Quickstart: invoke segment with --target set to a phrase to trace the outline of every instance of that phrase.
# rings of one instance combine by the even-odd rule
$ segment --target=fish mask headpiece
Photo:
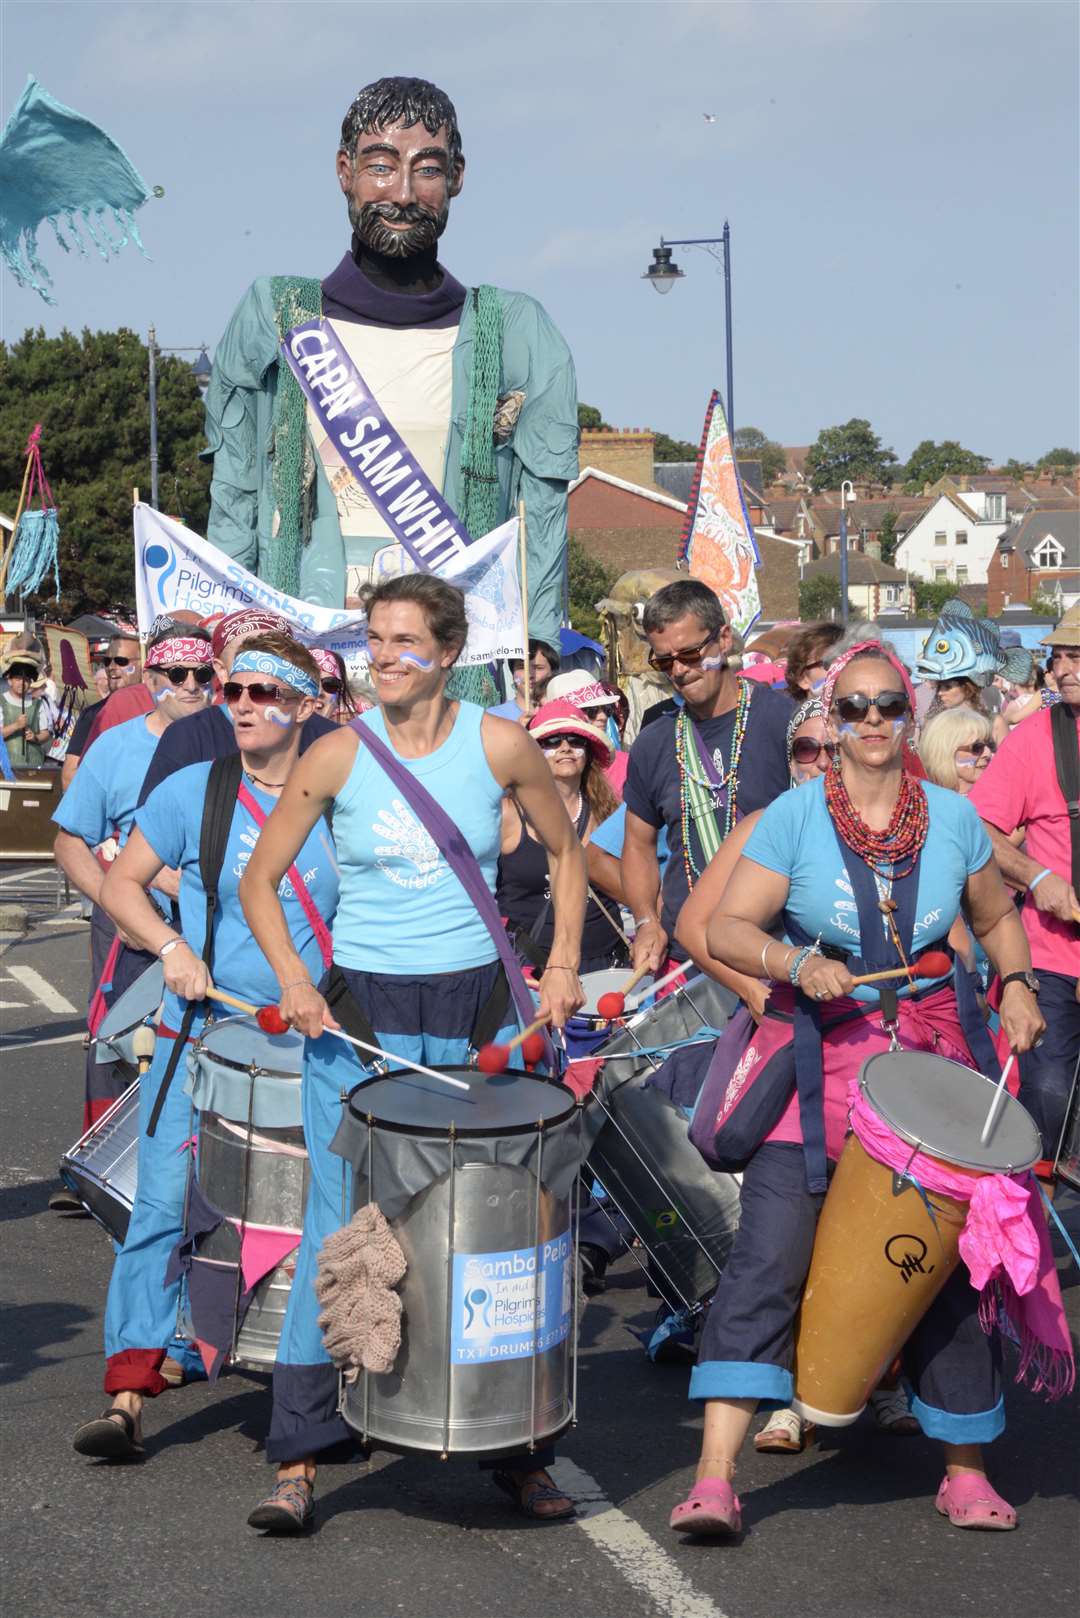
[[[967,603],[958,598],[946,603],[917,660],[916,673],[919,678],[932,681],[965,678],[982,687],[988,686],[998,674],[1011,681],[1025,683],[1030,679],[1033,660],[1030,652],[1021,647],[1002,649],[999,628],[991,620],[975,618]]]

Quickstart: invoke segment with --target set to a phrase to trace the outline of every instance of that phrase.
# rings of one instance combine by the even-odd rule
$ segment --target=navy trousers
[[[1080,1049],[1080,1003],[1076,999],[1077,979],[1041,969],[1037,973],[1040,984],[1038,1002],[1047,1026],[1039,1049],[1022,1054],[1019,1059],[1020,1075],[1019,1099],[1031,1114],[1041,1132],[1044,1158],[1054,1159],[1059,1146]]]

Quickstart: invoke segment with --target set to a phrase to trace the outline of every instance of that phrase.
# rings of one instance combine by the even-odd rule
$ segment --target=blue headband
[[[247,672],[273,676],[305,696],[315,698],[319,697],[319,686],[311,676],[291,663],[269,652],[247,649],[239,652],[232,666],[231,674]]]

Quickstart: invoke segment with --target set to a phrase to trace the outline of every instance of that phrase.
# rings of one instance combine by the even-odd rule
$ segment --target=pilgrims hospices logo
[[[163,542],[155,541],[145,547],[143,553],[143,563],[149,584],[151,574],[156,575],[152,580],[157,599],[157,605],[163,608],[167,606],[165,587],[167,582],[177,570],[178,560],[176,553],[172,546]]]

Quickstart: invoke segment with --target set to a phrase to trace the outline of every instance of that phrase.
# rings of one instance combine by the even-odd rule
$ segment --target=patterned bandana
[[[337,661],[332,653],[323,648],[311,647],[309,649],[322,674],[327,677],[340,678],[340,672]]]
[[[271,676],[283,682],[302,695],[314,698],[319,697],[319,686],[309,674],[283,659],[265,651],[243,650],[237,655],[232,668],[232,674],[255,673]]]
[[[913,714],[915,707],[915,693],[908,671],[893,652],[879,641],[867,640],[852,646],[832,663],[820,694],[820,699],[827,712],[831,710],[837,681],[844,668],[857,656],[870,655],[878,657],[889,663],[900,677]]]
[[[825,705],[819,698],[811,697],[803,701],[793,714],[788,724],[786,739],[788,768],[791,769],[795,737],[799,728],[810,719],[815,717],[827,720],[828,711]]]
[[[199,666],[212,662],[213,655],[210,642],[192,637],[177,636],[158,642],[144,656],[144,668],[162,667],[180,664]]]
[[[213,656],[220,659],[225,648],[238,639],[273,632],[292,633],[292,627],[283,617],[257,609],[245,609],[223,616],[213,628],[212,635]]]

